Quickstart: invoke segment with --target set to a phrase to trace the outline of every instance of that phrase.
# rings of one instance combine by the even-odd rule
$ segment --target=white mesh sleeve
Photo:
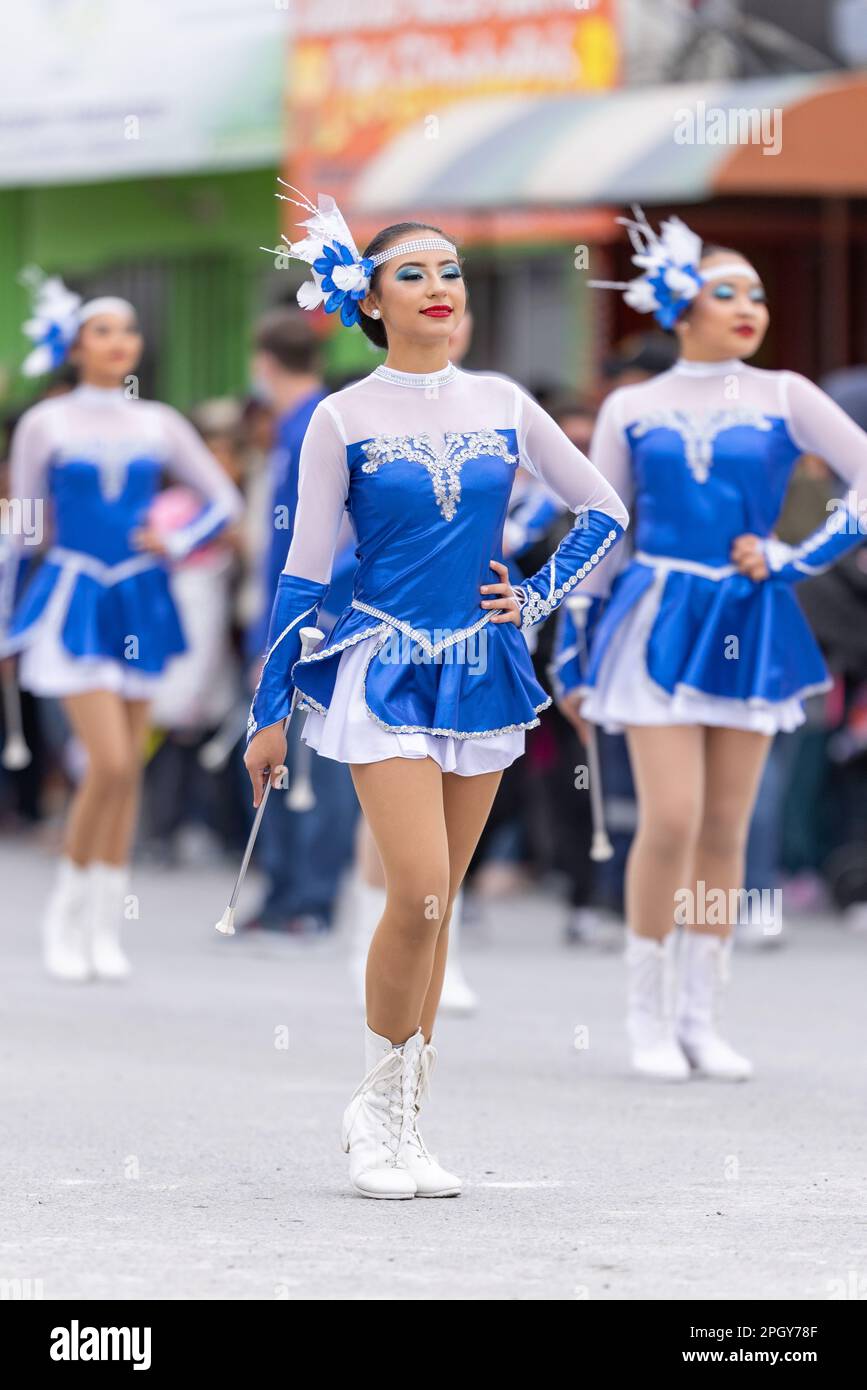
[[[634,496],[634,480],[629,443],[621,422],[622,394],[616,389],[602,402],[590,446],[590,453],[594,466],[615,490],[625,508],[631,508]],[[630,532],[592,571],[582,585],[582,591],[589,596],[601,598],[607,597],[616,576],[628,559],[632,548]]]
[[[867,505],[867,434],[824,392],[808,379],[796,373],[786,372],[783,379],[790,424],[790,432],[795,443],[806,452],[819,455],[852,490],[860,504],[860,515],[864,516]]]
[[[628,513],[612,479],[605,475],[574,445],[556,423],[538,403],[516,389],[519,413],[518,439],[522,465],[539,478],[575,513],[587,510],[597,510],[605,513],[625,529],[628,525]]]
[[[9,496],[7,500],[7,519],[0,551],[0,634],[4,633],[12,611],[19,568],[26,555],[44,544],[48,532],[47,470],[53,449],[52,436],[42,409],[35,407],[23,415],[14,431],[10,459]]]
[[[164,406],[161,411],[161,421],[168,447],[166,470],[172,478],[194,489],[208,504],[194,521],[166,537],[166,545],[172,555],[179,556],[185,555],[217,534],[227,524],[239,519],[243,511],[243,500],[240,493],[191,423],[172,407]]]
[[[338,416],[325,400],[315,407],[306,431],[299,460],[299,492],[293,535],[284,567],[284,573],[326,584],[330,582],[336,545],[348,498],[349,482],[345,440]]]
[[[44,506],[48,466],[53,449],[53,436],[41,407],[36,407],[26,412],[19,421],[14,431],[10,459],[10,499],[31,500]]]

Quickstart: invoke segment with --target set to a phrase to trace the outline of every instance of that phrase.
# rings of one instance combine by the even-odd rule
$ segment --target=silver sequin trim
[[[571,588],[578,584],[603,557],[606,552],[617,538],[617,531],[611,530],[594,553],[574,574],[565,579],[562,585],[555,587],[556,579],[556,555],[551,557],[549,564],[549,595],[546,600],[531,586],[521,586],[520,591],[526,595],[526,600],[521,609],[521,627],[526,628],[547,617],[555,610]]]
[[[474,458],[490,454],[503,458],[508,463],[518,465],[518,456],[510,452],[505,440],[496,430],[487,429],[473,432],[445,432],[445,454],[438,453],[428,434],[396,436],[377,436],[361,445],[366,461],[361,465],[364,473],[374,473],[386,463],[397,460],[406,460],[419,463],[430,473],[437,505],[444,519],[449,522],[454,518],[461,495],[460,471],[464,464]]]
[[[404,254],[414,251],[421,251],[441,249],[450,251],[457,257],[456,248],[445,239],[438,237],[431,238],[415,238],[384,250],[374,255],[371,259],[375,267],[398,255]]]
[[[362,690],[365,705],[370,716],[382,729],[395,734],[404,733],[420,733],[464,739],[479,739],[536,727],[540,722],[538,718],[489,730],[468,732],[452,729],[405,725],[395,726],[387,723],[381,719],[371,710],[367,700],[366,683],[369,665],[387,639],[387,634],[383,636],[372,649],[365,664],[362,679]],[[537,714],[552,704],[552,697],[547,697],[542,703],[533,707]]]
[[[352,599],[351,606],[394,626],[421,646],[429,655],[434,656],[446,648],[473,634],[489,622],[492,615],[487,613],[473,625],[458,631],[438,643],[431,643],[424,632],[412,628],[410,624],[358,599]]]
[[[380,633],[383,629],[384,624],[380,623],[375,626],[356,633],[332,646],[327,646],[303,658],[299,658],[295,664],[308,664],[314,661],[322,660],[355,644],[367,637]]]
[[[666,408],[655,410],[635,421],[631,427],[636,437],[641,438],[654,428],[669,429],[679,434],[683,440],[686,462],[695,480],[701,484],[707,482],[713,461],[713,445],[718,434],[738,426],[749,426],[762,431],[770,431],[774,422],[756,407],[743,406],[700,413]]]
[[[300,658],[293,666],[293,671],[298,664],[308,664],[314,661],[321,660],[341,652],[347,648],[358,643],[368,637],[382,633],[387,625],[382,623],[354,634],[336,644],[313,653],[305,658]],[[314,697],[299,690],[298,708],[303,711],[312,709],[321,714],[327,714],[327,708],[319,703]]]
[[[405,373],[391,369],[382,364],[375,368],[372,375],[396,385],[421,389],[428,389],[441,386],[457,377],[458,369],[454,364],[450,363],[447,367],[438,372],[426,373]]]
[[[287,635],[303,618],[316,611],[318,604],[314,604],[295,618],[287,626],[280,634],[266,654],[251,704],[247,724],[247,734],[248,740],[257,729],[258,725],[253,713],[253,708],[258,694],[265,668],[273,653]]]

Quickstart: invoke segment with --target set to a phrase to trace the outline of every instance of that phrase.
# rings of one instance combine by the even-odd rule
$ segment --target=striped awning
[[[480,211],[502,208],[582,207],[638,201],[646,204],[696,202],[723,193],[867,193],[867,162],[863,154],[863,136],[867,126],[867,78],[859,74],[791,74],[736,82],[705,82],[618,90],[600,95],[540,97],[521,95],[477,98],[445,108],[436,127],[406,129],[366,164],[353,188],[352,206],[361,216],[434,209]]]

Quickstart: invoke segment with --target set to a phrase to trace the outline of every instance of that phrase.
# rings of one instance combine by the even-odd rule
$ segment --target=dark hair
[[[440,228],[429,224],[412,221],[394,224],[379,231],[368,244],[362,253],[365,258],[371,257],[383,250],[393,241],[415,233],[431,232],[448,240],[455,246],[455,241]],[[365,336],[378,348],[385,349],[388,345],[385,327],[381,319],[373,319],[359,307],[360,325]],[[377,288],[382,266],[376,266],[372,272],[369,291],[373,291]],[[463,261],[458,254],[458,262],[462,267]]]
[[[317,370],[319,366],[319,343],[304,310],[287,305],[270,310],[258,320],[254,333],[254,346],[256,350],[264,352],[275,358],[281,367],[288,372],[306,373]]]
[[[748,260],[748,257],[732,248],[712,243],[703,244],[700,259],[702,260],[710,256],[720,254],[725,254],[734,256],[739,259]]]
[[[597,411],[589,397],[572,394],[554,394],[546,405],[547,413],[560,425],[564,419],[576,416],[595,418]]]
[[[653,376],[669,369],[676,361],[677,353],[675,345],[670,341],[674,336],[672,330],[660,330],[630,335],[619,343],[615,353],[603,363],[603,375],[607,382],[612,383],[619,377],[628,372],[637,370]]]

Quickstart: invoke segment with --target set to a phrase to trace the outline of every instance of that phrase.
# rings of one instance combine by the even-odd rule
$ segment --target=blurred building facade
[[[618,214],[636,200],[654,217],[678,211],[705,239],[734,245],[752,257],[768,282],[774,320],[761,360],[814,375],[867,358],[867,165],[861,153],[867,117],[867,5],[864,0],[402,0],[369,0],[362,10],[336,0],[222,0],[158,0],[139,8],[108,0],[36,0],[11,15],[0,65],[0,272],[7,290],[0,331],[0,401],[11,405],[29,394],[18,376],[26,301],[14,277],[29,262],[60,273],[84,293],[119,292],[139,304],[148,343],[141,388],[179,405],[245,388],[250,324],[266,304],[291,297],[301,277],[296,268],[278,274],[259,249],[295,232],[301,212],[274,199],[278,171],[313,197],[320,189],[337,195],[361,246],[381,225],[406,218],[430,220],[458,239],[466,255],[476,327],[469,365],[492,366],[535,386],[592,387],[610,344],[642,325],[616,298],[585,290],[587,278],[618,278],[630,270]],[[369,369],[379,358],[359,330],[338,330],[331,316],[312,315],[335,380]]]
[[[283,104],[289,12],[285,4],[259,5],[252,0],[150,0],[147,6],[127,6],[116,0],[34,0],[25,7],[6,3],[0,57],[0,274],[4,288],[4,311],[0,325],[0,402],[13,405],[33,391],[16,373],[25,350],[20,328],[28,302],[15,277],[29,263],[63,275],[73,287],[88,295],[109,291],[127,296],[139,306],[148,345],[141,370],[142,390],[183,406],[245,386],[249,323],[272,291],[269,261],[257,249],[277,236],[278,218],[273,186],[284,143]]]

